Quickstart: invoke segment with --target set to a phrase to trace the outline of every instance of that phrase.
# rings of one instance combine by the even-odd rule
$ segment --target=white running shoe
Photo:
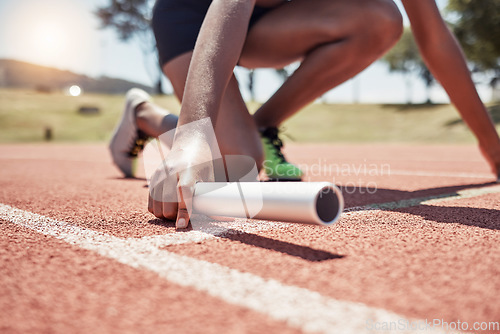
[[[143,149],[145,144],[149,138],[146,134],[138,129],[135,119],[135,108],[142,103],[150,101],[151,99],[150,95],[142,89],[134,88],[128,91],[126,95],[126,101],[121,120],[115,129],[109,145],[110,152],[114,163],[122,172],[127,177],[134,177],[135,175],[137,158],[139,154]]]

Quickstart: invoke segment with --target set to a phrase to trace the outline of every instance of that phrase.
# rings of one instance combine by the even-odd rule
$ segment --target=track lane
[[[368,217],[349,218],[330,229],[283,224],[277,224],[265,229],[255,229],[242,233],[238,230],[230,237],[188,245],[167,246],[168,251],[246,271],[295,286],[300,286],[340,300],[357,301],[373,306],[400,312],[407,316],[420,318],[441,315],[446,319],[491,320],[500,316],[490,306],[498,304],[487,291],[498,291],[497,257],[498,251],[498,232],[493,224],[499,211],[498,196],[492,194],[468,199],[452,200],[445,205],[437,204],[418,206],[393,212],[370,213]],[[49,161],[49,153],[54,147],[31,147],[24,153],[21,145],[6,159],[2,148],[0,158],[5,174],[0,180],[0,202],[69,222],[76,225],[122,238],[139,238],[174,233],[173,224],[153,220],[144,210],[147,191],[143,181],[129,181],[117,179],[117,173],[109,163],[105,150],[101,146],[57,147],[58,161]],[[358,191],[345,197],[350,206],[452,192],[466,188],[487,186],[490,179],[457,177],[421,176],[409,179],[408,175],[387,176],[355,175],[352,179],[368,183],[375,179],[380,189],[370,198]],[[484,163],[476,156],[468,167],[457,163],[449,156],[443,161],[434,162],[429,158],[423,171],[438,171],[446,165],[456,173],[486,173]],[[351,151],[345,161],[352,164],[365,161]],[[316,156],[332,154],[331,149],[323,147],[317,150]],[[404,156],[397,155],[396,163],[405,165]],[[341,175],[340,182],[350,182],[350,178]],[[429,262],[431,271],[421,272]],[[466,225],[471,216],[473,224]],[[364,154],[364,147],[357,154]],[[452,274],[444,272],[448,267]]]
[[[0,327],[3,333],[37,332],[58,333],[210,333],[230,332],[235,333],[270,333],[274,332],[293,333],[300,332],[289,328],[283,323],[246,308],[230,305],[215,297],[165,280],[153,272],[125,265],[96,253],[17,225],[0,220],[0,276],[2,280],[0,287]]]

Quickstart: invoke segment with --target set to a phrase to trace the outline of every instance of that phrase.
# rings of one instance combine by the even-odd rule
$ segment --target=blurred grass
[[[109,139],[114,128],[121,115],[124,102],[124,95],[84,94],[78,97],[67,96],[61,93],[41,93],[24,90],[0,89],[0,142],[4,143],[11,142],[35,142],[44,141],[45,127],[51,127],[53,134],[53,140],[63,142],[103,142]],[[162,97],[157,100],[163,105],[173,110],[179,110],[178,103],[172,97]],[[100,109],[100,113],[95,115],[82,115],[77,112],[82,107],[96,107]]]
[[[475,143],[473,136],[460,119],[454,108],[448,105],[380,105],[358,104],[311,104],[284,124],[285,132],[299,142],[399,142],[422,143]],[[121,114],[125,96],[117,95],[85,94],[79,97],[72,97],[57,93],[44,94],[26,90],[0,89],[0,143],[17,142],[39,142],[44,140],[45,127],[51,127],[53,134],[53,140],[63,142],[104,142],[109,140],[112,131]],[[174,97],[163,96],[153,98],[160,105],[176,113],[179,111],[179,105]],[[97,115],[80,115],[78,109],[85,106],[99,108],[101,112]],[[497,124],[500,131],[500,106],[496,105],[489,107]],[[259,104],[249,103],[250,110],[256,110]]]
[[[375,142],[387,143],[391,142],[416,143],[476,143],[473,135],[463,122],[453,105],[443,104],[427,105],[385,104],[312,104],[301,111],[286,122],[283,126],[293,139],[298,142],[341,142],[352,143]],[[500,133],[500,105],[492,105],[489,109],[496,124],[496,128]]]

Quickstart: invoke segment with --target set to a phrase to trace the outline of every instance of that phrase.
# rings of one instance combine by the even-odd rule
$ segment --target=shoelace
[[[139,153],[143,150],[146,143],[149,138],[143,131],[139,130],[138,129],[137,136],[128,154],[129,156],[133,158],[137,157]]]
[[[278,134],[279,134],[279,130],[277,128],[273,127],[271,128],[267,128],[262,132],[262,136],[270,140],[269,141],[269,142],[273,147],[278,158],[281,163],[286,162],[286,160],[281,151],[282,147],[283,147],[283,143],[279,137]]]

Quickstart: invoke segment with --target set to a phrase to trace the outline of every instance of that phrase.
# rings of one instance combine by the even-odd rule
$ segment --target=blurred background
[[[61,141],[107,141],[121,113],[124,92],[133,87],[140,87],[155,95],[155,102],[176,113],[179,109],[170,84],[161,74],[157,59],[154,40],[149,24],[153,0],[0,0],[0,143],[14,142]],[[299,142],[404,142],[427,143],[473,143],[474,139],[452,107],[444,91],[428,71],[421,59],[411,33],[408,20],[404,14],[406,27],[401,41],[383,58],[356,77],[331,91],[284,124],[288,136]],[[436,0],[440,10],[464,48],[479,92],[499,129],[500,117],[500,42],[500,0]],[[268,98],[295,69],[298,64],[293,64],[283,69],[259,69],[252,72],[238,67],[236,72],[244,97],[252,111]],[[395,1],[403,12],[400,1]]]

